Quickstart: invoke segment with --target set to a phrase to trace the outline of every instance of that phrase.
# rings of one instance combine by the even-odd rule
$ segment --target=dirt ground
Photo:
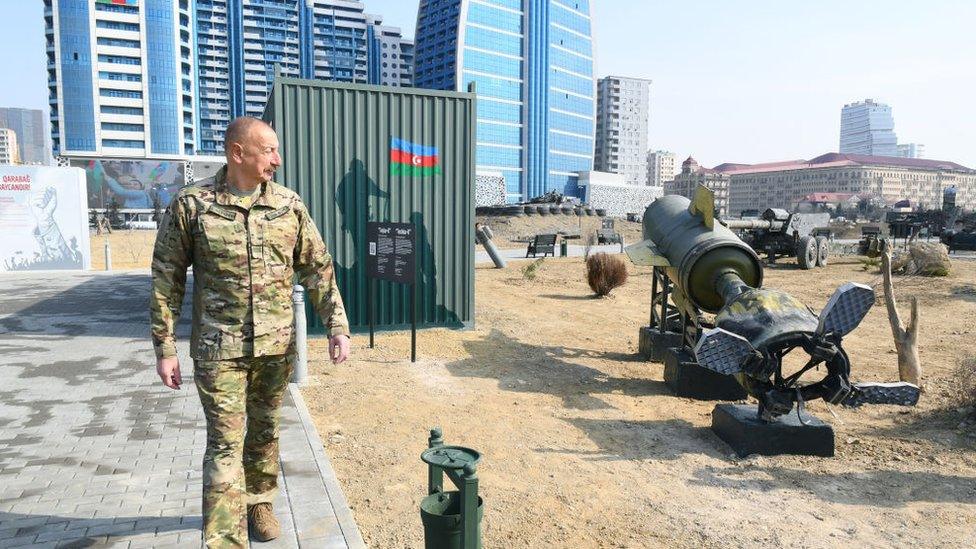
[[[479,265],[476,271],[476,328],[467,331],[429,330],[418,333],[418,363],[409,363],[409,332],[379,333],[371,351],[364,336],[355,336],[353,359],[338,367],[325,363],[326,341],[315,339],[310,350],[312,379],[303,391],[357,521],[370,548],[421,547],[423,534],[418,508],[426,486],[426,469],[420,459],[430,427],[443,426],[446,443],[473,447],[484,454],[478,472],[485,504],[483,529],[484,547],[742,547],[762,546],[973,547],[976,522],[976,425],[972,410],[957,403],[954,371],[962,359],[976,355],[976,262],[955,260],[950,278],[897,278],[896,291],[903,302],[912,294],[921,299],[921,354],[926,390],[917,408],[878,406],[853,410],[811,402],[809,411],[834,426],[838,452],[835,458],[786,456],[737,458],[709,429],[713,403],[674,397],[662,381],[662,365],[641,360],[636,354],[638,329],[648,321],[649,269],[630,267],[630,280],[608,299],[593,299],[585,282],[582,258],[546,259],[535,281],[523,280],[517,263],[502,271]],[[897,378],[896,357],[883,303],[879,300],[862,325],[845,340],[856,381],[891,381]],[[845,281],[878,282],[878,275],[863,271],[857,259],[834,260],[826,270],[800,271],[788,263],[767,270],[766,285],[787,290],[817,310],[836,288]]]
[[[103,232],[100,236],[91,231],[90,240],[92,263],[92,270],[102,271],[105,267],[105,256],[104,247],[107,239],[110,245],[112,262],[112,270],[149,269],[151,262],[152,250],[157,232],[153,230],[114,230],[112,234]]]

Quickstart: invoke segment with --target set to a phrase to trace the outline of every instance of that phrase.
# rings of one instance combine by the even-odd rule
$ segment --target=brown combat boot
[[[280,535],[280,524],[273,512],[271,503],[259,503],[248,508],[248,522],[251,532],[251,539],[262,542],[270,541],[276,538]]]

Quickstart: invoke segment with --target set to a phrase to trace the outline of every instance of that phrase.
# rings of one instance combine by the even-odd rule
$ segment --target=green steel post
[[[439,467],[432,465],[428,465],[428,495],[440,492],[443,492],[443,470]],[[430,436],[428,440],[428,448],[431,448],[443,445],[443,435],[440,427],[436,427],[430,430]]]
[[[461,483],[459,487],[461,493],[462,503],[461,514],[462,522],[461,545],[462,549],[481,549],[480,532],[478,517],[478,479],[476,473],[476,464],[471,463],[465,465]]]

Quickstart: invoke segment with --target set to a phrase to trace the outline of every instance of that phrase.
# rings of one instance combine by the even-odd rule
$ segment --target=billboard
[[[109,206],[114,198],[121,209],[152,210],[157,200],[160,208],[165,209],[172,198],[185,182],[184,161],[85,159],[73,158],[69,161],[71,166],[84,169],[87,182],[88,207],[101,209]]]
[[[85,174],[80,168],[65,168],[13,166],[0,166],[0,236],[0,271],[52,270],[59,269],[89,269],[91,262],[88,223],[88,210]]]

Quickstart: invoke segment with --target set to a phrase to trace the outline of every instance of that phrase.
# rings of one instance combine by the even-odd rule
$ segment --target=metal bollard
[[[295,345],[296,349],[291,380],[292,383],[301,383],[305,382],[308,374],[307,367],[307,325],[305,313],[304,288],[299,285],[294,285],[292,297],[294,312]]]
[[[107,238],[104,245],[105,271],[109,271],[112,269],[112,265],[111,250],[109,242]]]
[[[475,236],[478,243],[482,244],[497,268],[506,268],[506,261],[503,259],[492,241],[493,235],[489,227],[476,222]]]

